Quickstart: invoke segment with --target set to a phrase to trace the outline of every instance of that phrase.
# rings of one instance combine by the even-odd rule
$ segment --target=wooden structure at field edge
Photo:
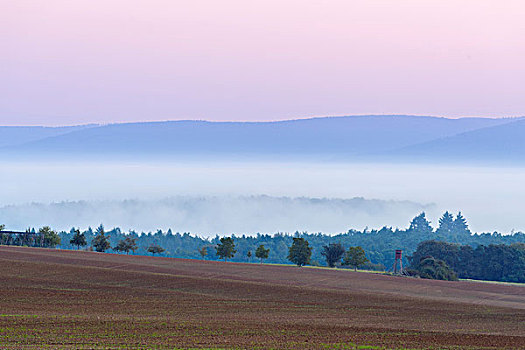
[[[34,242],[39,244],[40,247],[43,247],[44,237],[43,233],[32,232],[24,231],[26,232],[18,231],[12,231],[2,230],[0,233],[0,245],[18,245],[13,243],[17,238],[21,239],[22,237],[26,237],[31,236],[34,238]]]
[[[395,260],[394,264],[392,268],[393,274],[398,275],[404,275],[405,273],[402,263],[402,250],[400,249],[396,249],[395,252]]]

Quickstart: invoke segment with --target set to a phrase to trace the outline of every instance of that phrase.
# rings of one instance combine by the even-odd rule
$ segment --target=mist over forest
[[[8,227],[23,230],[28,225],[38,227],[50,225],[54,228],[67,231],[72,227],[95,227],[102,222],[107,227],[120,227],[125,229],[145,232],[171,228],[175,232],[189,232],[204,237],[211,237],[215,235],[246,234],[305,231],[331,234],[345,232],[350,228],[356,228],[406,225],[407,219],[424,210],[433,211],[434,205],[424,205],[408,201],[393,201],[371,200],[360,198],[345,199],[272,197],[268,196],[177,196],[159,200],[89,201],[72,201],[47,204],[35,203],[0,207],[0,217]]]
[[[466,167],[450,166],[428,166],[413,164],[324,163],[320,162],[169,162],[86,162],[4,162],[3,166],[10,170],[0,172],[0,222],[6,224],[8,229],[24,229],[29,226],[52,225],[58,229],[68,229],[72,226],[85,228],[103,223],[107,227],[115,226],[148,232],[168,228],[208,235],[216,233],[243,233],[300,231],[334,233],[343,232],[349,229],[378,228],[388,226],[404,228],[409,219],[425,209],[429,220],[435,224],[443,211],[448,210],[455,212],[462,211],[470,220],[472,232],[499,232],[524,231],[525,225],[521,202],[525,195],[525,187],[522,183],[525,173],[523,168]]]

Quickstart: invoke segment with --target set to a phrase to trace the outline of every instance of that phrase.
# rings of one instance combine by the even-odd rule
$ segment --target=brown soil
[[[74,348],[128,348],[132,349],[145,348],[165,349],[182,348],[309,349],[525,349],[525,287],[489,283],[431,281],[348,271],[251,264],[244,264],[120,255],[17,247],[0,247],[1,280],[0,285],[0,347],[7,349]]]

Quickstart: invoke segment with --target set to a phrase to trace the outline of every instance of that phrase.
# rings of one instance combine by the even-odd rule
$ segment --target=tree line
[[[106,233],[102,224],[95,230],[95,235],[91,242],[91,245],[94,250],[98,252],[105,252],[111,249],[115,252],[124,252],[128,255],[131,250],[134,254],[139,247],[137,244],[138,237],[127,236],[119,240],[117,244],[113,247],[111,246],[110,237]],[[72,229],[73,235],[69,242],[73,245],[77,247],[77,249],[88,245],[86,234],[78,229]],[[153,255],[162,253],[166,250],[157,244],[150,244],[145,250]]]
[[[321,233],[296,232],[292,234],[280,233],[272,234],[257,234],[252,236],[230,235],[231,239],[235,241],[235,253],[227,259],[238,262],[251,262],[255,259],[261,259],[256,250],[262,245],[267,252],[263,260],[270,263],[290,263],[289,250],[296,238],[303,238],[312,249],[309,261],[309,265],[330,266],[343,265],[344,253],[339,261],[340,247],[361,247],[366,253],[367,261],[362,266],[367,269],[384,270],[393,266],[395,249],[404,250],[403,263],[406,267],[410,264],[406,258],[415,252],[419,243],[430,240],[465,245],[475,249],[479,246],[500,245],[511,245],[517,243],[525,243],[525,233],[516,232],[506,235],[497,232],[489,233],[471,233],[466,218],[460,213],[453,215],[447,211],[443,214],[434,229],[424,212],[412,219],[406,229],[387,227],[376,229],[351,230],[337,235],[328,235]],[[189,233],[174,233],[170,230],[151,232],[122,232],[119,227],[106,231],[101,224],[98,228],[81,231],[77,228],[73,228],[68,232],[56,232],[49,228],[31,229],[27,232],[42,232],[46,238],[44,243],[35,241],[33,237],[11,237],[0,232],[0,244],[11,244],[33,246],[58,247],[62,249],[89,249],[119,253],[146,255],[150,254],[171,257],[216,260],[222,259],[216,253],[215,249],[224,237],[203,238]]]
[[[368,262],[365,252],[361,247],[350,247],[347,252],[342,245],[338,243],[332,243],[326,246],[323,246],[323,250],[322,254],[325,256],[327,264],[331,267],[342,266],[349,266],[356,269]],[[312,248],[307,240],[301,237],[294,237],[291,245],[288,249],[287,259],[298,266],[304,266],[311,263]],[[223,237],[215,248],[217,257],[225,260],[233,258],[236,252],[234,239],[231,237]],[[264,245],[259,245],[255,251],[255,257],[259,258],[261,262],[268,258],[270,249],[265,248]],[[246,256],[251,257],[252,255],[251,251],[248,251]]]
[[[489,233],[472,233],[464,216],[460,213],[454,216],[448,212],[445,212],[434,229],[424,213],[415,217],[406,229],[387,227],[376,229],[351,230],[337,235],[328,235],[321,233],[295,232],[296,233],[257,234],[252,236],[240,235],[228,235],[235,239],[237,253],[231,260],[239,262],[249,262],[255,257],[247,255],[250,250],[252,255],[260,244],[270,249],[269,256],[266,260],[271,263],[287,263],[288,248],[295,237],[304,237],[313,249],[310,263],[314,265],[328,265],[325,261],[322,247],[334,243],[339,243],[345,247],[360,246],[366,251],[369,262],[367,268],[380,270],[393,265],[395,249],[402,249],[404,253],[404,266],[409,263],[406,257],[414,252],[421,241],[433,240],[468,245],[475,248],[479,245],[525,243],[525,234],[521,232],[516,232],[506,235],[497,232]],[[221,259],[214,254],[202,255],[202,249],[211,252],[220,240],[220,236],[205,238],[188,233],[175,233],[170,230],[165,231],[159,230],[155,232],[122,232],[120,228],[114,228],[106,232],[111,247],[117,246],[119,241],[127,237],[136,238],[138,249],[130,253],[145,255],[149,254],[148,250],[151,245],[157,245],[165,249],[162,256],[199,259],[204,258],[212,260]],[[62,239],[59,247],[63,249],[73,249],[77,247],[69,242],[77,229],[73,229],[69,232],[58,233]],[[84,232],[87,242],[87,246],[92,246],[92,241],[97,234],[96,230],[89,228]]]

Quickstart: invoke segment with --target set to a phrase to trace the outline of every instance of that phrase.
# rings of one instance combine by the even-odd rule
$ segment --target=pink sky
[[[54,125],[99,122],[192,119],[223,120],[269,120],[326,115],[381,114],[416,114],[450,116],[525,116],[525,5],[523,1],[455,0],[325,0],[187,0],[98,0],[18,0],[0,2],[0,125]]]

